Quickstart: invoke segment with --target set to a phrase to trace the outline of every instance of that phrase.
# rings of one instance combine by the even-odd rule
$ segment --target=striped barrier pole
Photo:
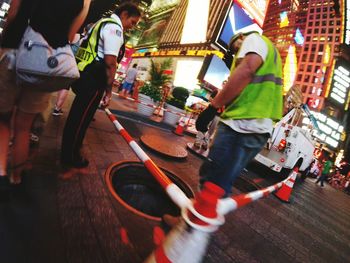
[[[162,110],[168,112],[170,112],[177,115],[182,117],[186,117],[186,114],[181,113],[177,112],[174,112],[168,109],[161,107],[155,106],[157,105],[148,104],[143,102],[130,97],[126,97],[119,94],[120,93],[112,92],[112,94],[125,99],[138,103],[151,107],[155,108],[153,109],[158,109],[159,107],[159,111]]]
[[[225,191],[218,186],[210,182],[205,182],[203,189],[195,197],[193,202],[184,194],[180,188],[171,181],[149,157],[132,138],[116,119],[109,109],[105,108],[106,113],[115,126],[118,131],[129,145],[148,170],[160,184],[171,199],[181,208],[183,221],[177,227],[172,230],[161,245],[146,259],[145,263],[160,263],[169,262],[178,263],[182,262],[195,263],[201,262],[206,252],[210,236],[214,232],[225,222],[224,215],[263,197],[275,191],[288,182],[288,180],[294,176],[295,171],[285,180],[269,187],[249,193],[222,199],[221,198]]]
[[[184,194],[182,190],[167,177],[164,173],[150,158],[135,141],[123,127],[118,121],[115,116],[111,113],[109,109],[105,108],[105,111],[110,120],[112,121],[118,131],[124,139],[129,145],[137,156],[144,164],[147,169],[161,185],[172,200],[176,204],[182,209],[189,207],[191,203],[190,199]]]
[[[222,215],[224,215],[228,213],[246,205],[263,197],[265,197],[275,191],[279,189],[284,185],[288,185],[290,181],[293,181],[296,176],[297,170],[293,170],[291,174],[285,180],[263,189],[254,191],[246,194],[242,194],[235,196],[227,197],[229,198],[220,199],[218,205],[218,213]]]
[[[191,211],[191,202],[188,198],[177,185],[172,182],[150,158],[142,149],[133,139],[117,120],[115,116],[111,113],[109,109],[105,108],[105,111],[110,120],[112,121],[116,128],[135,153],[139,159],[143,162],[145,166],[148,170],[155,178],[165,190],[169,196],[180,209],[189,208]],[[218,205],[218,214],[223,215],[228,213],[246,205],[254,201],[266,196],[282,187],[283,185],[288,183],[291,178],[295,176],[296,171],[293,171],[286,179],[276,184],[260,190],[257,190],[247,194],[242,194],[237,196],[233,196],[219,200]]]

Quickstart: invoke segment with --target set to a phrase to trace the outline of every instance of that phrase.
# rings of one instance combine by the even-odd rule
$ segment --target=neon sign
[[[236,2],[240,5],[253,17],[260,27],[262,27],[265,17],[267,10],[268,1],[266,0],[238,0],[234,1]]]
[[[299,45],[303,45],[304,43],[304,38],[299,28],[297,28],[296,31],[294,39],[297,44]]]
[[[347,100],[350,84],[350,70],[345,68],[345,65],[340,65],[339,62],[336,66],[334,71],[332,84],[330,93],[329,97],[333,100],[340,104],[344,105]]]
[[[344,40],[345,44],[349,45],[350,43],[350,0],[347,0],[346,2],[345,19],[345,38]]]
[[[281,28],[285,27],[289,25],[288,15],[286,11],[285,11],[281,13],[280,12],[280,17],[281,21],[280,24],[280,28]]]
[[[318,132],[314,131],[313,135],[321,141],[329,145],[334,148],[338,148],[339,142],[343,140],[342,135],[343,131],[344,133],[344,128],[340,123],[326,115],[322,113],[318,112],[311,112],[313,116],[317,119],[317,123],[319,127],[319,131]],[[303,124],[307,126],[310,122],[311,121],[307,118],[303,118]]]

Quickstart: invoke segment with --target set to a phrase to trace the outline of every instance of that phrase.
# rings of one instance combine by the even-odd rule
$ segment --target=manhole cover
[[[136,162],[123,162],[111,165],[107,170],[106,177],[107,185],[113,196],[123,205],[131,211],[141,216],[142,216],[159,221],[164,214],[169,214],[175,216],[179,216],[181,211],[171,200],[160,185],[143,165],[142,163]],[[161,169],[169,178],[173,182],[191,199],[194,195],[190,187],[178,177],[165,169],[161,168]]]
[[[181,144],[175,137],[173,139],[155,135],[150,135],[146,134],[148,135],[142,135],[140,139],[143,144],[152,149],[160,153],[169,157],[182,159],[187,157],[187,155],[188,155],[186,150]]]

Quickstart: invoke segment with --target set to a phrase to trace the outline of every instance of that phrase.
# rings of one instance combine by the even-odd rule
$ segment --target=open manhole
[[[165,214],[169,214],[175,216],[179,216],[181,212],[174,202],[170,199],[161,186],[144,166],[141,162],[126,161],[113,164],[106,170],[106,182],[109,189],[112,194],[116,199],[120,203],[125,207],[134,213],[149,219],[160,221],[162,216]],[[190,187],[178,177],[172,173],[162,168],[160,168],[170,180],[180,188],[189,198],[193,198],[194,194]]]

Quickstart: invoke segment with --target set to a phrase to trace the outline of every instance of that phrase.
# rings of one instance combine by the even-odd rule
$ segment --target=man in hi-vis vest
[[[97,109],[102,98],[102,106],[108,106],[112,93],[112,87],[117,65],[123,57],[124,53],[124,32],[133,28],[140,20],[141,14],[137,6],[131,2],[127,2],[119,6],[110,17],[101,19],[94,24],[81,44],[75,55],[80,73],[80,78],[72,84],[72,88],[76,95],[71,107],[64,129],[62,140],[61,155],[61,163],[67,168],[82,168],[88,166],[89,162],[80,152],[87,129]]]
[[[200,182],[201,186],[205,181],[211,181],[224,189],[228,196],[231,192],[233,182],[243,169],[264,146],[272,132],[274,122],[279,120],[282,116],[283,99],[282,94],[282,67],[280,55],[270,40],[256,32],[240,33],[232,37],[228,47],[235,56],[231,68],[231,73],[227,83],[206,109],[199,115],[196,124],[196,130],[203,132],[207,131],[209,122],[215,117],[218,108],[226,105],[225,110],[221,115],[221,119],[217,129],[217,133],[207,159],[203,164],[200,170]]]

